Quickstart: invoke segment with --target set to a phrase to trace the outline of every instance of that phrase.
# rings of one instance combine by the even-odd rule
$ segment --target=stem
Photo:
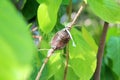
[[[75,23],[75,22],[82,11],[84,7],[85,3],[83,1],[83,3],[80,7],[76,15],[73,20],[68,27],[71,29],[72,27]]]
[[[94,80],[100,80],[100,74],[101,70],[102,58],[103,56],[105,43],[106,37],[107,32],[109,23],[105,22],[104,21],[104,25],[102,34],[99,47],[98,49],[97,58],[97,65],[96,70],[94,74]]]
[[[71,17],[72,9],[72,0],[69,1],[69,6],[68,17],[68,21],[70,22],[71,21]]]
[[[39,80],[41,76],[43,70],[46,64],[53,53],[54,51],[54,49],[50,49],[48,52],[48,54],[45,60],[44,61],[44,62],[41,67],[39,71],[35,80]]]
[[[65,51],[64,52],[66,55],[65,67],[64,74],[64,80],[66,80],[67,76],[68,68],[69,54],[69,44],[67,44],[65,48]],[[68,18],[69,16],[68,22],[72,21],[71,20],[72,7],[72,0],[69,0],[69,9]]]
[[[69,55],[69,45],[68,43],[65,49],[66,59],[65,65],[64,76],[64,80],[66,80],[67,76],[68,67]]]

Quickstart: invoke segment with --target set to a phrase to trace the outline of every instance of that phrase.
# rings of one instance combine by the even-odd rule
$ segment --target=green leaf
[[[45,1],[46,0],[36,0],[39,4]]]
[[[96,51],[97,51],[97,46],[94,40],[87,30],[83,27],[82,30],[82,35],[85,40],[90,46],[92,48]]]
[[[62,4],[65,5],[69,5],[69,1],[71,0],[62,0]]]
[[[112,70],[105,64],[105,62],[104,58],[106,58],[105,56],[102,61],[101,72],[101,77],[100,75],[101,79],[102,80],[119,80],[114,78],[116,77],[112,74],[114,74]]]
[[[114,71],[115,75],[116,73],[119,79],[118,80],[120,79],[120,67],[119,69],[120,63],[120,37],[111,37],[107,44],[107,55],[106,56],[110,59],[112,60],[112,66],[108,66]]]
[[[51,56],[48,63],[47,63],[46,67],[43,71],[43,73],[41,77],[41,80],[47,80],[53,76],[55,73],[56,75],[56,73],[62,66],[61,62],[62,64],[62,60],[60,56],[60,53],[53,53],[55,54]],[[46,70],[45,71],[45,69],[46,69]]]
[[[118,0],[88,0],[88,3],[93,12],[102,19],[108,22],[113,23],[120,23],[120,6],[118,2],[116,1]]]
[[[95,70],[96,66],[96,60],[97,46],[94,41],[92,37],[90,35],[85,29],[85,28],[82,29],[82,33],[77,30],[73,28],[71,31],[74,41],[75,39],[76,47],[73,47],[71,44],[70,49],[70,65],[75,73],[76,73],[76,75],[80,77],[80,80],[89,80],[92,76]],[[92,44],[94,45],[91,45]]]
[[[67,77],[66,80],[79,80],[79,77],[75,74],[74,70],[70,67],[68,67]]]
[[[46,0],[42,3],[41,3],[38,9],[38,13],[37,14],[39,26],[41,30],[45,33],[47,33],[51,32],[55,25],[57,20],[57,13],[59,8],[62,1],[63,0]]]
[[[64,68],[65,66],[63,62],[61,63],[62,67],[55,73],[57,74],[54,74],[54,80],[63,80],[64,74]]]
[[[0,72],[0,80],[26,80],[31,72],[32,66],[31,67],[31,62],[33,58],[33,53],[35,53],[35,50],[33,42],[26,24],[22,16],[16,11],[14,7],[10,2],[9,0],[0,0],[0,27],[0,45],[1,43],[0,52]],[[9,11],[9,15],[8,13]],[[13,15],[15,16],[12,16]]]
[[[109,27],[107,34],[106,41],[108,42],[111,37],[116,36],[120,36],[120,28],[118,27]]]

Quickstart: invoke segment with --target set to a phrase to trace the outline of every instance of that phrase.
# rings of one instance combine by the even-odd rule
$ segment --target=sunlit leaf
[[[96,60],[97,46],[94,41],[92,37],[90,37],[90,35],[85,29],[84,27],[82,30],[82,33],[75,29],[71,29],[73,30],[71,32],[76,44],[76,47],[73,47],[71,44],[70,49],[70,65],[75,73],[80,77],[80,80],[89,80],[92,76],[95,70],[96,66]],[[92,44],[94,45],[89,45]]]
[[[88,3],[93,12],[102,19],[108,22],[113,23],[120,23],[120,6],[117,0],[88,0]]]
[[[38,21],[40,28],[44,33],[48,33],[51,32],[55,25],[57,20],[57,13],[59,8],[62,1],[63,0],[45,0],[45,1],[41,3],[38,9],[38,11],[37,15]]]

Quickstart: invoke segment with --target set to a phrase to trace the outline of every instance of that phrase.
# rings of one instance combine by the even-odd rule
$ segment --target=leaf
[[[39,4],[45,1],[46,0],[36,0]]]
[[[71,0],[62,0],[62,4],[65,5],[69,5],[69,1]]]
[[[77,30],[73,28],[71,31],[74,41],[75,39],[76,47],[73,47],[71,44],[70,48],[70,52],[69,50],[70,54],[70,65],[75,73],[76,73],[76,75],[80,77],[80,80],[89,80],[92,76],[95,70],[96,66],[96,60],[97,46],[94,41],[92,37],[90,35],[85,29],[85,28],[82,29],[82,33]],[[93,45],[89,45],[92,43],[93,43]]]
[[[38,9],[38,11],[37,16],[40,29],[45,33],[47,33],[51,32],[55,25],[57,20],[57,13],[59,8],[62,1],[63,0],[46,0],[42,3],[41,3]]]
[[[79,78],[75,73],[71,67],[68,67],[67,78],[66,80],[79,80]]]
[[[90,46],[92,48],[96,51],[97,51],[97,46],[94,40],[87,30],[83,27],[82,29],[82,33],[83,37],[85,40]]]
[[[79,80],[79,78],[75,73],[72,68],[68,66],[68,72],[67,70],[66,80]],[[64,74],[65,64],[62,64],[62,67],[58,70],[54,76],[54,80],[63,80],[64,78]]]
[[[106,58],[105,56],[102,61],[101,72],[101,80],[117,80],[119,79],[115,79],[115,75],[114,77],[113,72],[105,63],[105,62],[104,58]]]
[[[47,80],[53,76],[55,73],[56,75],[56,73],[62,66],[61,67],[62,60],[60,56],[60,53],[55,53],[57,54],[52,55],[49,60],[49,61],[46,66],[46,71],[44,68],[43,73],[41,77],[41,80]]]
[[[0,80],[26,80],[31,72],[32,66],[31,67],[31,62],[33,59],[33,53],[35,53],[35,49],[33,43],[33,42],[26,24],[22,16],[16,11],[14,7],[10,2],[9,0],[0,0],[0,27],[0,45],[1,43],[0,52],[0,65],[1,63],[0,70]],[[9,15],[8,13],[9,11]],[[13,15],[15,16],[12,16]]]
[[[99,17],[104,20],[110,23],[120,23],[120,6],[117,1],[118,0],[88,0],[88,3],[93,12]]]
[[[118,27],[109,27],[108,32],[107,30],[107,35],[106,39],[107,43],[111,37],[115,36],[119,36],[120,34],[120,28]]]
[[[120,63],[120,59],[119,61],[120,57],[120,37],[111,37],[107,44],[107,52],[106,56],[110,59],[112,60],[112,66],[108,66],[114,71],[115,75],[116,73],[119,79],[118,80],[120,79],[120,67],[119,69]]]

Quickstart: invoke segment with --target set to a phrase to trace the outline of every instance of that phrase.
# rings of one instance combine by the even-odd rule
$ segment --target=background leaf
[[[111,37],[107,44],[107,52],[106,56],[111,60],[112,60],[112,63],[110,63],[112,65],[109,65],[109,63],[108,64],[109,66],[114,72],[118,77],[118,80],[120,79],[120,68],[119,67],[120,63],[120,59],[119,61],[120,57],[120,37]]]
[[[106,41],[108,42],[111,37],[116,36],[120,36],[120,28],[118,27],[109,27],[107,34]]]
[[[85,29],[84,27],[82,30],[82,33],[75,29],[72,29],[71,32],[76,44],[76,47],[73,47],[71,44],[70,49],[70,65],[75,73],[76,73],[77,76],[79,76],[80,80],[89,80],[92,76],[95,70],[96,66],[96,60],[97,46],[92,38],[93,37],[87,36],[90,35]],[[92,41],[93,45],[90,45]],[[85,38],[86,37],[88,38]]]
[[[69,4],[69,0],[62,0],[62,4],[64,5],[68,5]]]
[[[120,23],[120,6],[117,2],[116,0],[88,0],[88,3],[93,12],[102,19],[108,22],[113,23]]]
[[[25,21],[24,21],[22,16],[16,11],[14,7],[10,2],[11,1],[0,0],[0,18],[0,45],[1,43],[0,50],[0,65],[1,63],[0,70],[0,80],[26,80],[28,78],[32,68],[31,63],[34,54],[36,49],[35,48],[33,44],[32,39],[30,35],[29,30],[27,28]],[[9,11],[9,15],[8,13]],[[12,16],[13,15],[15,16]]]
[[[40,28],[44,33],[47,33],[51,32],[55,25],[57,20],[57,13],[59,8],[62,1],[63,0],[46,0],[42,3],[41,3],[38,9],[37,18],[38,16],[38,21]]]

